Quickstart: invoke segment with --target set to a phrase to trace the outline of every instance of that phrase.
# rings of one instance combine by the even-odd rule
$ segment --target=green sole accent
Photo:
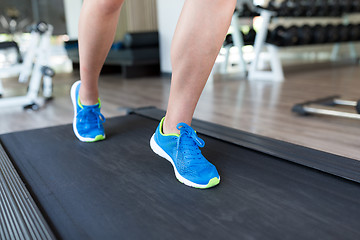
[[[220,183],[220,179],[216,178],[218,177],[213,177],[215,178],[212,178],[206,186],[201,189],[204,189],[211,188],[219,184]]]
[[[97,135],[94,140],[90,141],[86,141],[89,142],[95,142],[100,141],[105,139],[106,138],[102,135]]]
[[[220,179],[217,178],[217,177],[213,177],[215,178],[212,178],[206,186],[202,187],[195,187],[193,188],[202,189],[206,189],[211,188],[219,184],[220,183]],[[178,181],[184,184],[184,182],[177,178]]]

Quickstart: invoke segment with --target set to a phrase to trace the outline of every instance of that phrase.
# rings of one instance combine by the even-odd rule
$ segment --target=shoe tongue
[[[196,132],[191,128],[189,126],[186,130],[182,130],[184,131],[182,135],[182,137],[186,139],[187,142],[191,141],[194,145],[197,145],[197,147],[204,147],[205,144],[203,140],[197,136]],[[182,127],[180,130],[181,131]]]

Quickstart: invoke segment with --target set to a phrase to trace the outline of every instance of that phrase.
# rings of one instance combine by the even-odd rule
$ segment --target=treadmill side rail
[[[0,145],[0,221],[0,239],[38,239],[45,240],[56,239],[50,228],[35,203],[15,169],[1,144]]]

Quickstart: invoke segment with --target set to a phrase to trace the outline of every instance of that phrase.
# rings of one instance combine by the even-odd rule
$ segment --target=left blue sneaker
[[[191,127],[184,123],[179,123],[176,127],[180,130],[180,134],[164,134],[162,133],[164,118],[163,118],[152,137],[150,141],[150,146],[155,153],[171,162],[175,172],[176,178],[181,182],[188,186],[204,189],[218,185],[220,181],[220,177],[215,166],[209,162],[207,160],[201,153],[199,147],[204,147],[205,143],[202,139],[198,137],[195,131]]]
[[[80,141],[85,142],[94,142],[106,139],[105,138],[105,134],[103,124],[105,121],[105,117],[100,113],[101,107],[101,103],[100,98],[97,104],[93,105],[82,105],[79,96],[79,92],[81,81],[77,81],[72,85],[71,90],[71,99],[73,104],[74,112],[73,126],[73,130],[76,136]]]

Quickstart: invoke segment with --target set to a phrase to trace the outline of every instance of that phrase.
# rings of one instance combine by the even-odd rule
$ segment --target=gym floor
[[[360,66],[353,64],[317,63],[319,64],[306,64],[287,67],[285,71],[286,80],[282,83],[260,82],[249,82],[235,74],[225,76],[216,74],[209,80],[200,100],[194,117],[203,120],[269,137],[340,155],[360,160],[359,148],[360,121],[342,118],[317,116],[303,117],[297,116],[291,112],[292,106],[296,103],[334,95],[341,95],[344,99],[357,100],[359,96],[360,82],[358,78],[360,74]],[[166,108],[170,84],[170,77],[157,77],[126,80],[121,78],[121,74],[106,74],[101,76],[100,83],[100,91],[103,107],[102,113],[108,118],[125,114],[125,107],[135,108],[147,106],[155,106],[162,109]],[[79,72],[75,71],[73,73],[59,74],[54,77],[54,100],[45,107],[36,112],[24,111],[20,108],[2,110],[0,117],[0,133],[4,133],[71,123],[73,115],[69,92],[72,83],[79,79]],[[16,78],[5,79],[3,83],[7,96],[12,96],[24,94],[26,90],[23,85],[18,83]]]

